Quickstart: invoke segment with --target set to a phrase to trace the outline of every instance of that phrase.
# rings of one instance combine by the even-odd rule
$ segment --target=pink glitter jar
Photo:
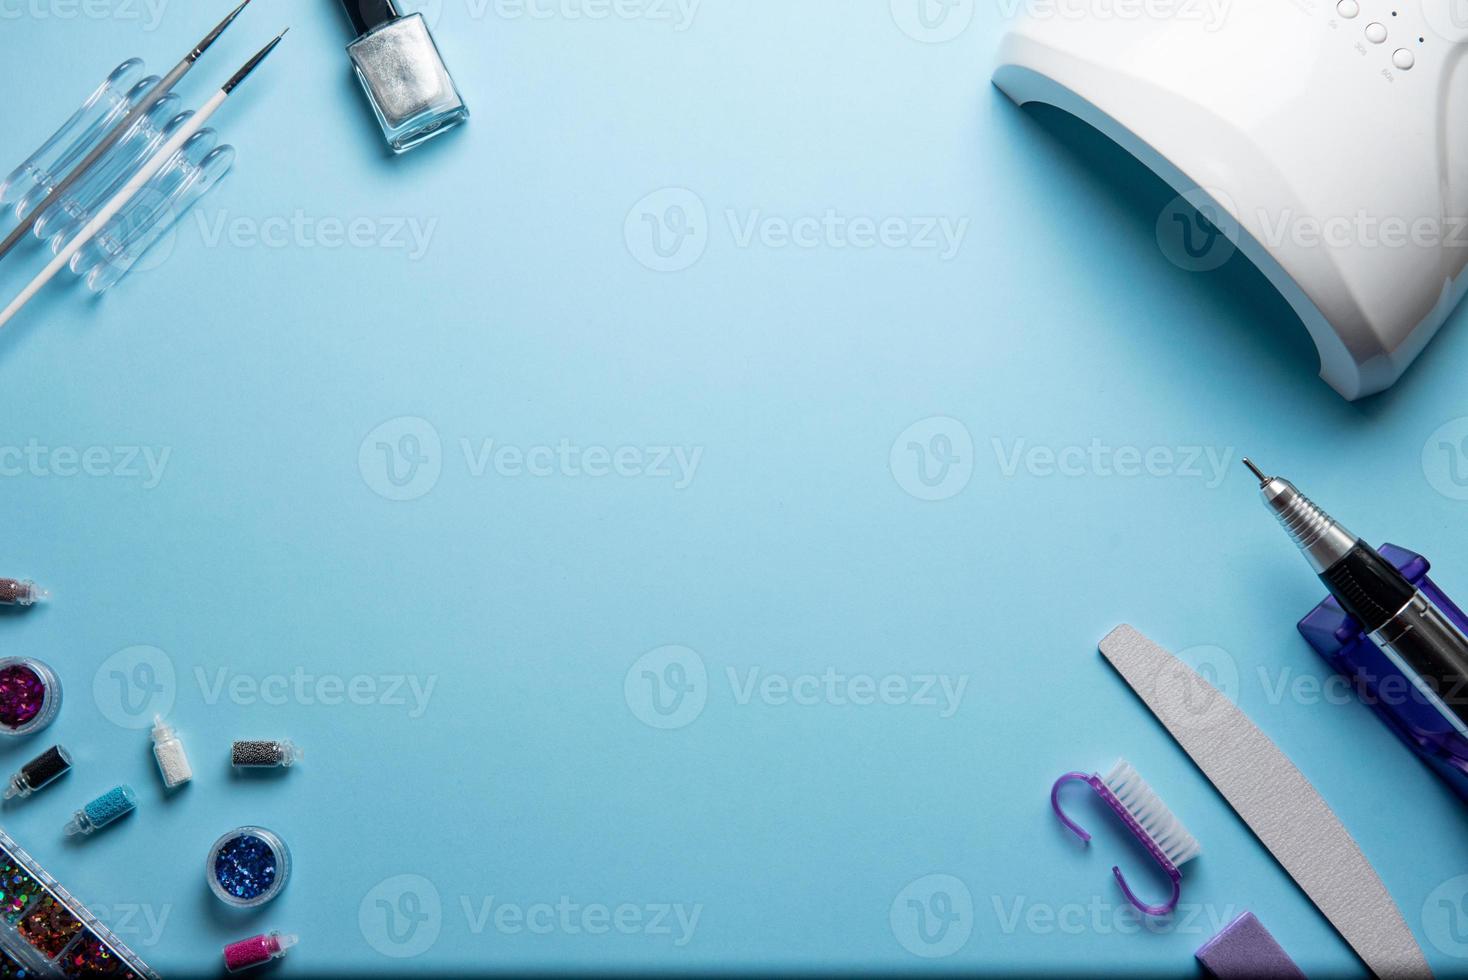
[[[0,735],[23,735],[38,731],[51,723],[59,710],[62,697],[61,686],[55,674],[49,666],[34,658],[0,658]]]
[[[235,942],[224,947],[223,953],[226,969],[230,972],[236,972],[283,957],[288,949],[299,941],[295,935],[284,935],[278,932],[271,932]]]

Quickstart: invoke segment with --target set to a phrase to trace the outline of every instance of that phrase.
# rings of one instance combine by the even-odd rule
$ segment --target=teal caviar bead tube
[[[97,797],[75,812],[73,816],[64,829],[67,836],[88,835],[110,824],[136,808],[136,797],[133,790],[128,785],[119,785]]]

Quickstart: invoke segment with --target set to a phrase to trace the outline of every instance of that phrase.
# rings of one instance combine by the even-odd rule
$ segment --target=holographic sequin
[[[225,842],[215,859],[214,872],[219,883],[227,894],[243,901],[256,899],[271,889],[277,878],[277,854],[266,841],[252,834],[243,834]]]
[[[13,729],[21,727],[34,718],[40,713],[46,693],[46,686],[40,675],[33,669],[23,664],[12,664],[0,669],[0,725]]]
[[[0,949],[0,980],[30,980],[35,974],[6,952]]]
[[[17,927],[21,935],[30,943],[49,957],[55,957],[62,952],[75,934],[81,930],[82,922],[66,908],[49,895],[32,906],[20,920]]]
[[[63,973],[69,977],[115,977],[125,969],[121,962],[101,939],[89,932],[76,941],[58,962]]]
[[[2,860],[0,864],[0,913],[6,921],[13,923],[18,920],[31,900],[43,891],[41,884],[9,860]]]

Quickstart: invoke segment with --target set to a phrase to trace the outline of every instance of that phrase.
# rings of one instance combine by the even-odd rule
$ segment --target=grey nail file
[[[1281,750],[1233,703],[1188,666],[1129,626],[1120,626],[1100,642],[1101,653],[1137,693],[1238,814],[1373,972],[1382,978],[1432,977],[1427,961],[1394,901],[1352,837],[1316,790]]]

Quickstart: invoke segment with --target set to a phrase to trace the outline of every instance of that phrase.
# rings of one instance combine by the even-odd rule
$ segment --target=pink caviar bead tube
[[[277,931],[234,942],[224,947],[223,953],[226,969],[230,972],[236,972],[256,966],[284,956],[287,950],[299,942],[295,935],[283,935]]]

